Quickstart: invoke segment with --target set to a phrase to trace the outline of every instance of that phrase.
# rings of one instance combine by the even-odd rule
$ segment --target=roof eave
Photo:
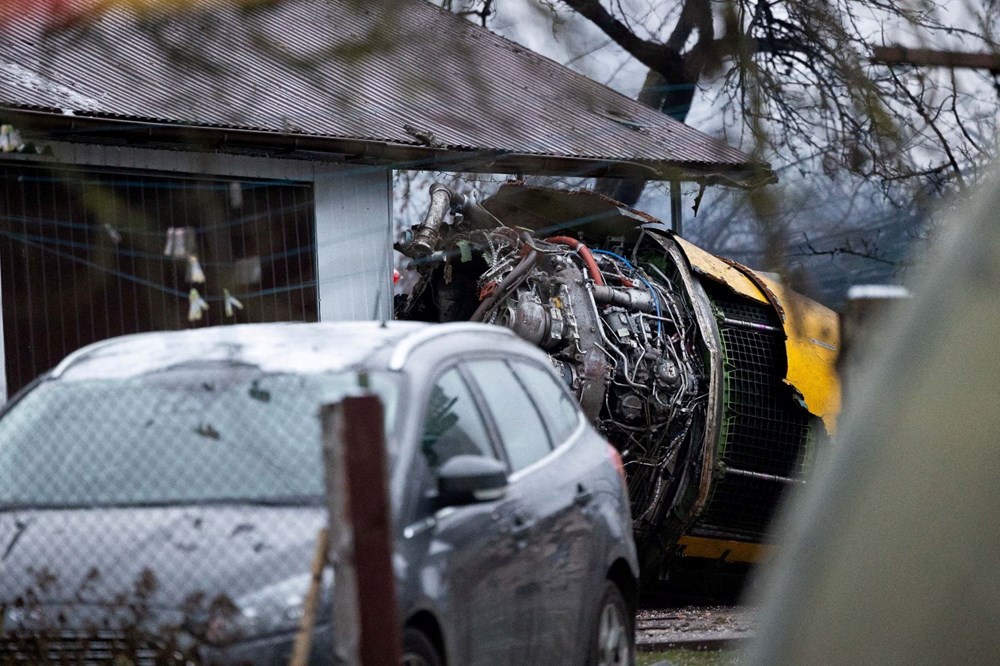
[[[259,150],[281,156],[378,165],[399,169],[573,177],[637,178],[649,180],[675,180],[753,188],[776,181],[769,164],[750,162],[744,164],[684,163],[665,161],[643,161],[515,152],[493,149],[475,149],[431,146],[364,138],[327,136],[149,121],[66,112],[58,109],[28,109],[0,104],[5,121],[16,124],[25,137],[39,143],[48,140],[80,142],[170,146],[176,149]]]

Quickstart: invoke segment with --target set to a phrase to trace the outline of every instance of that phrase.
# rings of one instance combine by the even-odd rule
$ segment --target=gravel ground
[[[636,637],[637,649],[641,651],[659,651],[676,647],[700,649],[734,646],[752,635],[756,627],[756,615],[753,609],[735,606],[711,606],[640,610],[637,616]]]

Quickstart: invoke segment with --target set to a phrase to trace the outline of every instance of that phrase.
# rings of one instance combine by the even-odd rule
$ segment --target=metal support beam
[[[671,204],[671,227],[675,234],[682,236],[682,219],[681,196],[681,190],[680,181],[674,180],[670,182]]]
[[[729,467],[724,467],[723,470],[724,475],[738,476],[760,480],[777,482],[787,484],[805,484],[805,480],[800,478],[785,477],[776,475]]]

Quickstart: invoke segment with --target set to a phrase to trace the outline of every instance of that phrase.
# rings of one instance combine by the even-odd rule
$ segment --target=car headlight
[[[305,604],[312,577],[308,574],[303,574],[260,589],[227,603],[215,602],[205,616],[190,626],[191,632],[199,638],[213,645],[227,645],[240,641],[277,634],[295,632],[305,611]],[[333,575],[329,568],[324,570],[320,593],[317,602],[317,620],[326,620],[330,616]]]

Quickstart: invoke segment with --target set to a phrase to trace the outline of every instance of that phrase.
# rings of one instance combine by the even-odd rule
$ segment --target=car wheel
[[[591,648],[588,662],[592,666],[630,665],[634,663],[634,636],[633,625],[627,605],[619,588],[613,583],[607,581],[591,636]]]
[[[401,661],[401,666],[443,666],[443,661],[431,640],[421,631],[408,626],[403,632],[403,655]]]

